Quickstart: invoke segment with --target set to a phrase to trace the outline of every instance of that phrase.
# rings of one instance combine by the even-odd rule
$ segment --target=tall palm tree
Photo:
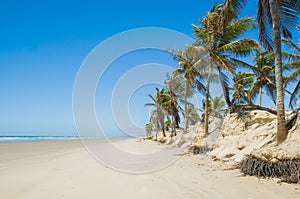
[[[187,46],[185,49],[185,54],[187,59],[182,59],[182,55],[180,58],[179,64],[183,67],[177,70],[177,72],[184,74],[185,74],[186,80],[186,87],[188,87],[190,83],[191,84],[195,87],[196,86],[199,92],[203,94],[203,90],[205,93],[205,98],[208,103],[210,97],[209,90],[210,84],[213,79],[215,79],[215,75],[213,72],[212,65],[207,56],[207,52],[204,48],[197,46]],[[209,114],[207,110],[205,113],[206,114],[205,121],[205,133],[207,136],[208,132],[208,120]],[[186,120],[185,131],[186,131],[188,124],[187,120],[187,116],[186,115]],[[178,59],[178,52],[176,55],[173,51],[173,56]],[[204,83],[204,78],[206,81],[206,86],[204,86],[203,81]],[[187,103],[185,103],[185,110],[187,110]],[[207,67],[210,70],[206,71]],[[208,110],[208,107],[205,108]]]
[[[224,97],[228,106],[231,107],[231,101],[229,95],[228,77],[226,75],[228,72],[234,75],[235,71],[235,63],[230,59],[233,55],[236,56],[244,56],[249,54],[254,48],[258,48],[259,46],[254,40],[246,39],[242,39],[238,40],[238,38],[246,32],[252,29],[255,25],[253,18],[248,17],[238,20],[237,16],[233,17],[228,17],[222,21],[224,28],[220,30],[220,25],[218,22],[221,16],[223,5],[221,4],[216,4],[212,9],[200,23],[199,26],[193,25],[194,29],[194,33],[198,39],[195,45],[199,45],[203,47],[208,54],[209,60],[209,64],[207,65],[207,69],[209,72],[207,80],[206,91],[205,114],[205,132],[207,135],[208,129],[208,98],[210,83],[213,72],[213,70],[217,70],[218,72],[219,81],[222,87],[223,91]]]
[[[231,106],[231,102],[229,97],[229,93],[228,78],[225,74],[235,74],[235,70],[236,66],[232,59],[233,56],[238,57],[243,57],[249,55],[253,49],[260,47],[254,40],[248,39],[239,39],[243,34],[255,27],[254,21],[252,17],[247,17],[240,19],[232,16],[227,18],[222,23],[224,28],[220,29],[220,25],[218,22],[221,17],[223,5],[222,4],[218,4],[213,7],[210,13],[208,13],[205,19],[201,21],[199,26],[193,25],[194,29],[194,34],[198,37],[197,45],[203,46],[206,50],[209,55],[211,61],[215,66],[219,74],[219,80],[223,90],[223,94],[226,102],[229,107]]]
[[[298,19],[298,14],[299,10],[300,0],[258,0],[258,21],[260,32],[260,41],[266,49],[270,50],[270,51],[274,50],[275,58],[275,77],[276,81],[277,109],[277,143],[279,144],[286,140],[288,132],[286,125],[285,115],[284,98],[283,78],[282,73],[282,64],[281,41],[281,34],[286,38],[292,38],[292,35],[290,29],[295,27]],[[225,0],[224,10],[228,10],[219,18],[227,18],[224,14],[229,14],[233,10],[236,16],[247,0]]]
[[[189,98],[194,94],[194,90],[193,89],[184,76],[177,70],[175,70],[171,75],[167,74],[167,79],[165,83],[169,91],[171,101],[170,102],[170,108],[173,109],[175,114],[171,113],[169,114],[173,115],[174,126],[172,134],[176,134],[176,132],[174,128],[179,128],[180,117],[179,116],[179,111],[181,111],[185,119],[185,130],[187,129],[188,125],[188,107],[187,109],[189,102],[186,100]],[[184,107],[184,112],[179,104],[183,103],[185,108]]]
[[[187,98],[193,95],[193,92],[191,92],[191,88],[196,88],[200,93],[204,94],[206,91],[206,89],[203,83],[206,73],[202,72],[198,69],[198,65],[201,65],[201,59],[203,56],[204,52],[201,51],[201,49],[193,46],[188,46],[183,50],[185,51],[178,50],[180,49],[171,50],[167,50],[167,52],[171,53],[174,59],[174,60],[178,61],[178,63],[181,67],[174,71],[174,79],[177,79],[181,77],[177,74],[181,74],[185,79],[183,87],[184,87],[184,108],[185,126],[185,130],[183,131],[187,132],[188,124],[188,113],[187,115],[188,103]]]

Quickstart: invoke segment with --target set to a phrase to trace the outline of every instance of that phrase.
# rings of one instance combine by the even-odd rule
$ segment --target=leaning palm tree
[[[292,35],[290,29],[295,28],[298,21],[298,16],[299,10],[300,0],[258,0],[258,21],[260,32],[259,37],[260,41],[265,48],[271,51],[274,50],[275,58],[275,76],[276,80],[277,110],[277,143],[279,144],[286,140],[288,132],[286,125],[285,115],[284,98],[284,94],[282,68],[281,38],[281,34],[286,38],[292,38]],[[233,16],[237,15],[247,0],[225,0],[224,7],[225,12],[223,14],[219,19],[226,18],[231,15]]]
[[[207,66],[207,70],[209,73],[207,80],[206,97],[205,104],[206,108],[205,115],[205,133],[209,132],[208,131],[208,97],[210,83],[212,75],[214,70],[218,71],[219,81],[222,87],[225,100],[228,106],[231,107],[231,101],[229,95],[229,81],[226,73],[235,74],[235,64],[230,58],[233,56],[245,56],[251,53],[254,48],[258,48],[259,46],[254,40],[246,39],[242,39],[238,40],[238,38],[248,31],[252,29],[255,25],[253,18],[248,17],[238,20],[236,16],[227,18],[222,22],[224,27],[223,29],[220,29],[220,25],[218,22],[222,12],[223,4],[216,4],[212,9],[200,23],[199,26],[193,25],[194,29],[194,33],[198,39],[195,45],[199,45],[203,47],[206,51],[208,55],[209,59],[209,63]]]

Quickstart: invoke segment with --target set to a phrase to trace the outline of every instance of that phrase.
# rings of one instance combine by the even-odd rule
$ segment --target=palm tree
[[[222,21],[224,28],[220,30],[220,25],[218,22],[221,15],[223,4],[216,4],[212,9],[200,23],[199,26],[193,25],[194,29],[194,33],[198,38],[198,39],[195,45],[199,45],[203,47],[206,51],[208,55],[209,59],[209,64],[207,65],[207,69],[209,72],[207,80],[206,91],[205,106],[205,134],[209,133],[208,132],[208,109],[209,91],[210,83],[213,72],[215,68],[218,72],[219,81],[222,87],[223,91],[224,97],[228,106],[231,107],[231,102],[229,96],[229,85],[228,78],[225,73],[235,74],[235,63],[229,58],[233,55],[238,56],[244,56],[249,54],[254,48],[258,48],[259,46],[255,41],[248,39],[244,39],[236,40],[246,32],[252,29],[255,25],[253,18],[248,17],[238,20],[237,21],[237,17],[226,18],[226,20]]]
[[[206,91],[205,87],[203,83],[205,74],[204,73],[199,71],[198,69],[198,65],[202,65],[201,60],[203,56],[204,52],[201,51],[201,49],[194,46],[187,46],[184,51],[178,50],[180,49],[171,50],[167,50],[167,52],[171,53],[174,59],[174,60],[178,61],[178,63],[181,67],[174,71],[174,79],[177,79],[181,77],[178,74],[182,75],[185,79],[183,87],[184,87],[184,101],[183,99],[184,105],[185,128],[184,131],[187,132],[188,124],[188,114],[187,116],[188,103],[187,98],[188,98],[193,95],[192,89],[190,88],[197,88],[198,92],[204,94]]]
[[[153,123],[149,122],[151,123],[147,123],[145,127],[147,135],[148,136],[150,136],[152,131],[153,131]]]
[[[252,91],[254,93],[258,92],[259,96],[259,105],[262,106],[262,98],[263,90],[264,90],[266,94],[270,97],[272,101],[276,104],[276,94],[275,73],[274,58],[274,54],[267,51],[263,52],[259,51],[256,51],[255,54],[254,62],[254,66],[252,67],[251,68],[254,73],[256,77],[256,79],[253,85]]]
[[[172,118],[171,127],[172,125],[172,132],[171,136],[176,136],[176,129],[174,128],[179,128],[180,119],[179,112],[180,106],[178,104],[176,94],[171,90],[170,90],[165,94],[169,95],[167,97],[167,101],[165,102],[167,107],[166,108],[166,109],[168,113]]]
[[[285,83],[284,87],[288,86],[286,85],[292,82],[297,82],[297,83],[291,95],[289,103],[289,106],[293,109],[295,108],[298,98],[300,94],[300,78],[299,80],[300,74],[300,47],[295,44],[291,41],[287,39],[283,39],[282,42],[290,46],[295,52],[296,53],[290,53],[288,54],[291,59],[292,57],[292,63],[287,64],[287,65],[289,69],[293,69],[293,72],[285,79]],[[300,30],[299,26],[298,25],[298,30]]]
[[[255,76],[255,80],[254,80],[250,90],[249,91],[249,98],[254,99],[258,93],[259,97],[259,105],[262,106],[262,98],[263,90],[269,96],[272,101],[276,104],[276,91],[275,76],[274,53],[268,52],[270,51],[255,50],[254,53],[254,65],[251,65],[241,61],[237,60],[234,62],[238,65],[251,70]]]
[[[169,105],[169,112],[172,117],[176,128],[179,128],[180,118],[179,114],[179,110],[182,110],[178,102],[182,97],[182,96],[187,94],[183,93],[185,89],[184,86],[183,77],[175,71],[172,75],[167,74],[167,78],[165,82],[166,86],[168,89],[168,93],[170,98]]]
[[[236,74],[233,79],[234,82],[233,87],[234,92],[232,96],[232,103],[235,104],[246,103],[253,104],[253,101],[254,95],[250,95],[251,91],[251,90],[253,87],[254,77],[254,73],[250,72],[248,72],[242,73],[240,72]]]
[[[209,99],[208,107],[207,109],[206,103],[204,98],[202,101],[202,107],[198,109],[202,112],[201,117],[201,122],[205,122],[205,112],[208,111],[208,115],[210,115],[211,111],[210,105],[210,101]]]
[[[146,103],[145,106],[151,106],[155,107],[155,112],[157,115],[157,122],[162,132],[164,137],[166,137],[165,130],[165,126],[164,121],[167,114],[168,116],[167,105],[168,104],[170,99],[169,98],[167,92],[165,88],[160,89],[156,88],[156,94],[154,98],[151,94],[147,95],[152,99],[153,103]]]
[[[182,65],[182,68],[178,69],[177,72],[181,73],[185,73],[185,76],[187,80],[186,83],[186,87],[188,87],[188,83],[195,85],[196,85],[197,89],[203,94],[203,91],[205,91],[205,98],[208,103],[209,97],[210,99],[209,89],[211,81],[215,78],[215,74],[213,72],[213,66],[207,57],[207,52],[202,48],[198,46],[187,46],[185,50],[186,58],[188,59],[183,59],[178,63]],[[205,121],[205,135],[209,134],[208,133],[208,121],[209,115],[207,110],[205,113],[206,114]],[[178,59],[178,55],[173,52],[173,56]],[[206,78],[206,85],[205,87],[202,83]],[[185,128],[185,132],[187,129],[188,123],[187,121],[186,123]],[[187,103],[185,103],[185,113],[187,109]],[[210,70],[206,71],[207,67]],[[187,120],[187,116],[185,119]],[[208,109],[208,107],[205,108]],[[186,96],[185,99],[186,101]]]
[[[292,38],[292,35],[290,29],[295,27],[298,19],[298,15],[300,2],[299,0],[258,0],[258,21],[260,32],[259,39],[263,46],[270,51],[274,50],[275,58],[275,77],[276,81],[277,109],[277,143],[279,144],[286,140],[288,132],[286,125],[285,115],[283,82],[282,67],[281,39],[282,33],[285,38]],[[248,0],[225,0],[224,10],[228,10],[219,18],[228,18],[224,16],[230,14],[230,12],[234,13],[233,16],[238,14],[241,9],[243,5]]]
[[[157,111],[157,109],[155,109],[151,111],[151,113],[149,123],[153,124],[153,130],[157,131],[156,132],[156,138],[157,140],[157,136],[159,129],[160,131],[160,127]]]
[[[200,117],[198,113],[196,108],[195,108],[193,104],[188,104],[187,107],[187,114],[186,112],[188,120],[187,121],[189,124],[193,125],[197,122],[200,121]]]
[[[210,99],[208,102],[208,111],[211,116],[219,118],[223,118],[228,111],[226,108],[226,106],[225,101],[221,98],[223,98],[223,95],[221,95]],[[198,109],[203,112],[202,117],[202,121],[205,120],[205,111],[206,106],[205,103],[206,103],[204,99],[202,102],[202,108]]]
[[[224,117],[227,112],[227,109],[225,107],[225,102],[223,99],[222,101],[223,95],[222,95],[214,97],[210,101],[210,107],[212,116],[219,118],[220,118]]]

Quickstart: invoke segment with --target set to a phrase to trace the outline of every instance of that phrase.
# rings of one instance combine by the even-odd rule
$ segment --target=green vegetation
[[[187,46],[183,50],[177,49],[167,50],[178,63],[179,67],[172,74],[167,76],[164,89],[156,89],[156,96],[149,95],[153,102],[145,105],[154,107],[150,118],[151,128],[147,124],[146,129],[152,130],[161,130],[166,137],[165,130],[172,129],[171,136],[176,136],[176,128],[180,128],[181,117],[184,118],[184,128],[186,133],[188,126],[200,120],[198,109],[203,111],[204,133],[208,136],[209,117],[223,118],[230,111],[234,111],[233,106],[243,103],[250,106],[261,107],[264,94],[271,99],[276,107],[277,119],[277,143],[279,144],[286,139],[288,132],[286,125],[284,101],[284,95],[289,99],[290,108],[295,109],[299,108],[300,82],[300,47],[291,41],[293,29],[300,28],[296,26],[298,19],[300,0],[258,0],[257,24],[254,17],[239,17],[241,11],[248,0],[225,0],[224,4],[216,4],[197,25],[192,25],[194,34],[197,38],[196,42]],[[204,97],[202,110],[194,105],[187,100],[196,92],[201,93]],[[260,45],[255,40],[244,38],[245,33],[256,28],[258,23]],[[210,92],[212,83],[218,83],[223,91],[223,95],[213,98]],[[294,52],[282,52],[282,43]],[[289,88],[294,88],[290,92]]]

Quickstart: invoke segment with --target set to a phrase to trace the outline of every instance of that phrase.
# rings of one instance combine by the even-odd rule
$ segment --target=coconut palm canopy
[[[278,144],[284,141],[287,137],[288,131],[286,125],[285,113],[284,98],[284,81],[282,67],[282,54],[281,37],[283,34],[284,38],[292,38],[291,29],[295,28],[297,24],[298,20],[298,16],[300,9],[300,0],[258,0],[257,18],[260,32],[259,33],[259,39],[262,45],[267,49],[271,51],[274,50],[275,60],[276,100],[277,99],[276,105],[277,111],[277,140]],[[221,24],[224,28],[222,21],[227,20],[228,18],[237,16],[240,11],[248,0],[225,0],[223,11],[220,18]]]
[[[185,122],[185,130],[188,126],[189,115],[192,111],[195,116],[197,108],[187,102],[188,97],[192,94],[191,90],[195,90],[204,95],[205,99],[203,105],[205,132],[208,132],[208,117],[213,116],[221,117],[216,112],[212,112],[214,105],[218,112],[226,113],[222,99],[224,99],[229,109],[235,104],[242,103],[246,103],[254,106],[257,102],[262,107],[263,94],[267,95],[274,103],[277,107],[277,117],[278,121],[277,132],[277,139],[279,143],[285,140],[287,133],[285,117],[284,96],[290,96],[289,106],[295,109],[300,93],[300,54],[299,56],[300,49],[298,45],[289,40],[292,36],[292,29],[296,27],[298,16],[300,1],[294,0],[258,0],[257,23],[254,17],[239,17],[240,12],[246,4],[248,0],[225,0],[223,4],[216,4],[197,25],[192,25],[197,41],[181,50],[179,49],[167,50],[178,63],[179,67],[168,78],[166,82],[169,98],[169,104],[165,109],[165,115],[171,116],[178,129],[180,120],[178,112],[181,111]],[[219,83],[223,91],[223,97],[219,96],[213,99],[210,94],[210,82]],[[261,45],[255,40],[244,37],[245,33],[255,28],[258,23],[259,31],[259,40]],[[293,53],[289,52],[282,52],[281,47],[281,34],[284,38],[282,42],[287,45],[289,49],[293,49]],[[183,111],[179,105],[182,101],[185,107]],[[219,104],[222,108],[222,111],[218,110]],[[290,91],[289,92],[289,88],[294,88]]]
[[[226,102],[228,106],[231,106],[231,103],[229,91],[229,84],[228,75],[234,75],[236,70],[236,65],[232,58],[240,57],[244,57],[250,54],[255,48],[259,48],[259,44],[255,41],[250,39],[244,38],[240,38],[247,32],[254,28],[255,26],[254,18],[250,17],[246,17],[239,20],[236,15],[233,15],[224,19],[222,28],[220,28],[219,20],[221,17],[223,6],[222,4],[216,4],[212,9],[207,15],[204,20],[200,21],[199,26],[193,25],[194,29],[194,33],[197,37],[197,41],[196,45],[204,46],[209,55],[210,61],[218,72],[219,80],[223,90],[223,94]]]

